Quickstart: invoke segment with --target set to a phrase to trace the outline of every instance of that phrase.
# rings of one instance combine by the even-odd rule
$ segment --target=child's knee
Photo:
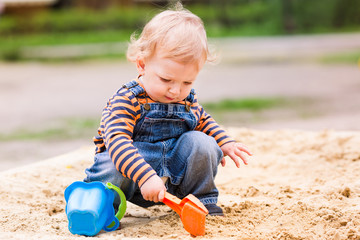
[[[223,156],[223,154],[215,139],[209,136],[202,132],[196,131],[192,131],[184,134],[183,135],[180,140],[181,140],[182,148],[184,152],[188,151],[189,156],[188,160],[193,160],[193,163],[191,165],[199,165],[204,166],[210,163],[214,169],[220,162]]]
[[[216,140],[212,137],[209,136],[202,132],[198,131],[190,131],[185,133],[182,137],[184,138],[183,140],[186,145],[192,147],[190,148],[196,149],[197,152],[207,154],[213,154],[218,155],[221,151],[220,147],[217,144]]]

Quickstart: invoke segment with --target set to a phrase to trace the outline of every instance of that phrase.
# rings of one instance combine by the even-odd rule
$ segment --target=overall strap
[[[123,85],[122,88],[126,88],[130,90],[135,96],[137,96],[145,92],[145,90],[141,87],[137,81],[133,80]]]
[[[192,88],[189,94],[185,99],[185,100],[191,102],[189,103],[193,103],[195,92],[194,88],[193,90]]]

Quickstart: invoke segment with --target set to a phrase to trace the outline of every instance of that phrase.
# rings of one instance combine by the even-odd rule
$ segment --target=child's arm
[[[228,136],[226,133],[208,113],[206,113],[202,106],[197,103],[197,99],[195,97],[195,102],[196,110],[195,115],[199,116],[199,120],[198,125],[195,129],[205,133],[210,136],[214,137],[224,154],[224,156],[229,156],[233,160],[237,167],[240,167],[240,163],[238,157],[240,157],[246,166],[248,162],[247,157],[244,153],[250,156],[253,154],[250,151],[245,145],[240,143],[236,143],[235,140]],[[225,166],[225,158],[223,158],[221,162],[222,166]]]
[[[141,115],[140,106],[135,97],[128,89],[122,89],[114,95],[109,101],[103,112],[102,116],[101,125],[99,129],[100,134],[115,166],[120,173],[132,180],[140,187],[152,177],[156,175],[156,173],[148,163],[144,159],[133,144],[132,136],[134,127],[135,127],[137,118]]]
[[[221,147],[225,144],[236,141],[227,135],[227,134],[208,113],[206,113],[202,106],[197,103],[197,100],[195,103],[196,108],[195,115],[196,116],[198,116],[199,120],[198,119],[198,124],[195,130],[201,131],[210,136],[214,138],[219,146]]]
[[[239,157],[240,157],[245,165],[249,164],[248,163],[248,160],[246,155],[243,153],[245,153],[250,156],[252,156],[252,154],[248,148],[248,147],[241,143],[230,142],[221,146],[221,150],[223,151],[224,155],[224,157],[221,162],[222,166],[224,167],[226,163],[225,156],[229,156],[234,162],[237,167],[239,168],[240,166]]]
[[[136,123],[136,119],[140,112],[140,108],[136,100],[131,93],[124,89],[110,100],[108,105],[104,110],[100,132],[105,138],[105,145],[108,150],[117,169],[125,176],[131,179],[139,185],[142,195],[145,200],[157,202],[163,200],[166,189],[162,180],[151,167],[142,157],[132,143],[132,135],[133,129]]]

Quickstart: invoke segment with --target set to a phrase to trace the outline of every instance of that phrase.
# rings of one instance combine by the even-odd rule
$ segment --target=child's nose
[[[178,95],[180,92],[180,87],[176,85],[173,85],[169,90],[170,93],[174,95]]]

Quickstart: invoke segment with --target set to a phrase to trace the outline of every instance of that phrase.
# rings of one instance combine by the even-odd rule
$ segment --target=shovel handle
[[[175,196],[167,192],[165,192],[164,199],[163,198],[163,203],[170,207],[173,210],[178,214],[181,215],[182,207],[180,204],[181,202],[181,200]]]

